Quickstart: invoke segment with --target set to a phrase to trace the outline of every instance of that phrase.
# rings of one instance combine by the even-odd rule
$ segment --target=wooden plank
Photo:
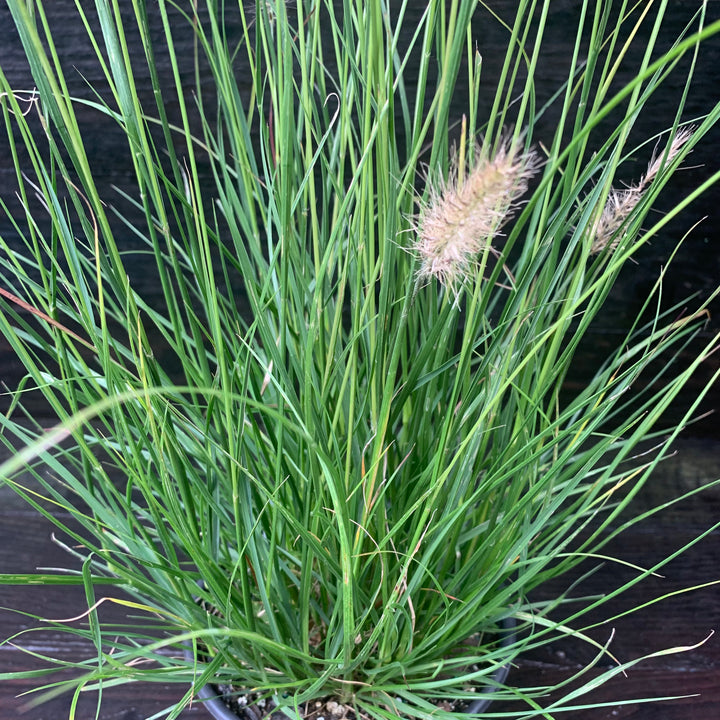
[[[136,684],[119,688],[110,688],[103,691],[103,704],[97,720],[143,720],[152,716],[173,705],[183,693],[185,689],[176,685],[153,684]],[[29,697],[18,697],[27,690],[29,686],[18,681],[11,683],[3,683],[0,698],[0,718],[8,720],[16,718],[32,718],[32,720],[63,720],[68,717],[71,706],[71,699],[64,696],[53,699],[29,711],[24,709]],[[79,701],[75,717],[79,720],[95,720],[97,694],[88,692]],[[182,720],[209,720],[210,715],[199,702],[179,715]]]
[[[558,718],[567,717],[573,720],[709,720],[717,717],[720,706],[720,687],[718,669],[708,670],[698,668],[685,673],[657,670],[634,670],[625,677],[619,677],[596,691],[577,700],[575,706],[592,702],[607,704],[602,708],[570,711],[556,714]],[[563,680],[566,676],[565,670],[550,667],[523,667],[512,672],[511,677],[520,683],[536,684],[553,683]],[[529,708],[516,704],[499,702],[492,705],[492,712],[511,712]],[[630,700],[649,696],[659,697],[690,696],[668,701],[634,704]]]

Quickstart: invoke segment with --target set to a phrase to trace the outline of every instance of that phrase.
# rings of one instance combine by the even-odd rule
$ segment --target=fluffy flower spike
[[[537,169],[537,160],[534,152],[523,152],[520,143],[504,140],[492,156],[486,146],[476,146],[472,165],[467,171],[454,160],[449,178],[430,188],[429,200],[421,206],[417,222],[417,234],[415,250],[420,259],[418,279],[423,281],[434,277],[444,286],[456,294],[470,276],[478,257],[488,249],[493,253],[492,240],[510,217],[520,198],[527,190],[529,180]]]
[[[666,155],[655,150],[649,163],[647,171],[636,184],[622,189],[611,188],[604,208],[591,227],[589,232],[592,239],[591,254],[597,254],[608,248],[612,251],[616,248],[623,235],[618,232],[641,199],[645,191],[657,175],[664,164],[670,163],[676,156],[685,143],[692,137],[694,130],[690,127],[679,130],[671,143]]]

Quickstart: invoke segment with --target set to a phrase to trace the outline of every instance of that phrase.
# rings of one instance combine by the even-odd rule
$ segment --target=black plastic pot
[[[464,712],[468,714],[477,714],[488,709],[492,701],[496,687],[504,684],[510,671],[510,664],[506,663],[498,668],[492,675],[493,684],[486,692],[482,693],[465,708]],[[508,647],[514,643],[516,638],[515,633],[515,620],[511,616],[503,620],[500,625],[500,647]]]
[[[209,712],[216,720],[238,720],[238,715],[229,709],[218,695],[218,691],[211,685],[206,685],[199,690],[198,695]],[[492,675],[493,685],[487,691],[482,693],[462,711],[467,714],[478,714],[488,709],[492,702],[495,686],[503,685],[509,673],[510,667],[509,663],[498,668]],[[501,632],[500,647],[508,647],[516,640],[514,631],[515,623],[513,618],[506,618],[501,624]],[[186,658],[192,659],[192,652],[188,648],[185,652]]]
[[[238,720],[238,715],[231,711],[222,700],[213,686],[209,685],[204,685],[196,695],[203,701],[203,705],[216,720]]]

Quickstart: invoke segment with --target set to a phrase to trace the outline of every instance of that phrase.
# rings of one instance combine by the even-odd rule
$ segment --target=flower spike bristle
[[[673,139],[666,153],[659,153],[655,151],[651,157],[647,171],[636,184],[621,189],[611,188],[602,211],[591,226],[589,232],[591,240],[590,255],[597,255],[607,248],[612,251],[616,249],[623,236],[619,231],[642,198],[647,188],[657,175],[664,164],[668,164],[676,157],[680,150],[693,135],[694,129],[690,127],[686,127],[679,130]]]
[[[527,190],[528,182],[537,169],[536,154],[531,151],[523,151],[519,141],[502,140],[494,153],[488,149],[488,144],[475,146],[474,160],[467,169],[455,159],[448,179],[430,187],[429,198],[421,207],[417,223],[415,249],[420,261],[418,276],[419,281],[434,278],[456,295],[469,278],[479,256],[487,250],[493,251],[492,242],[511,215],[521,197]]]

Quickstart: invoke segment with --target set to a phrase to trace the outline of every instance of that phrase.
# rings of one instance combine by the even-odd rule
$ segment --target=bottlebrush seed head
[[[461,286],[468,280],[478,257],[487,250],[493,251],[492,242],[517,205],[538,165],[534,152],[523,152],[519,143],[505,140],[492,155],[486,146],[476,146],[473,165],[467,172],[461,172],[455,159],[448,179],[430,187],[429,200],[422,204],[417,220],[415,250],[420,260],[418,279],[422,281],[435,277],[442,285],[456,294]]]
[[[616,249],[623,236],[620,230],[642,198],[647,188],[655,178],[664,164],[669,164],[677,155],[682,147],[693,136],[694,128],[686,127],[679,130],[673,139],[666,153],[658,153],[657,149],[653,153],[646,172],[636,184],[623,189],[611,188],[602,211],[590,228],[589,232],[591,239],[591,254],[597,254],[608,248],[612,251]]]

